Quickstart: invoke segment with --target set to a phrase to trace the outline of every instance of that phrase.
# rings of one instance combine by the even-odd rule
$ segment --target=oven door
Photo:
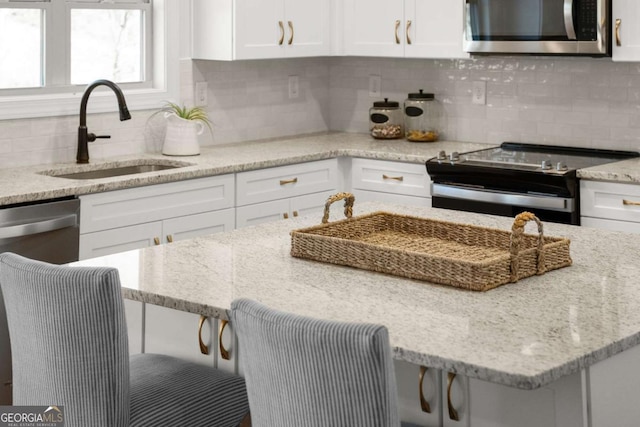
[[[432,183],[432,207],[442,208],[512,217],[524,211],[532,212],[543,221],[579,225],[579,214],[575,198],[557,197],[546,195],[540,195],[471,188],[446,184]]]
[[[608,55],[609,50],[607,32],[609,28],[609,0],[466,0],[465,15],[465,36],[464,45],[465,51],[472,53],[508,53],[574,55],[586,55],[595,56]]]

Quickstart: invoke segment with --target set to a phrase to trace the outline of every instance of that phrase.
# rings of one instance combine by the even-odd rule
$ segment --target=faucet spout
[[[97,136],[93,133],[89,133],[86,124],[86,112],[88,100],[91,93],[97,86],[104,85],[112,89],[116,96],[118,104],[120,116],[120,122],[131,118],[124,96],[120,88],[114,83],[108,80],[101,79],[93,82],[86,88],[81,100],[80,109],[80,121],[78,131],[78,140],[77,155],[76,159],[79,164],[89,163],[88,142],[93,142],[97,138],[110,138],[110,136]]]

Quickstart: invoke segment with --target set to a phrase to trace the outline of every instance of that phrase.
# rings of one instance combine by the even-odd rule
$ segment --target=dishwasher
[[[26,257],[51,263],[60,264],[77,261],[79,252],[79,218],[80,200],[73,198],[51,200],[34,203],[11,205],[0,207],[0,252],[12,252]],[[11,359],[10,344],[5,309],[2,294],[0,289],[0,405],[10,405],[12,393],[11,386]]]

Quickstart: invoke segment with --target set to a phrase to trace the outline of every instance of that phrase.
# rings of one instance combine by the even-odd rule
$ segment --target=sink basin
[[[96,179],[138,174],[179,168],[194,165],[190,163],[172,161],[152,160],[143,160],[82,166],[71,168],[59,169],[40,172],[40,174],[61,178],[82,180],[85,179]]]

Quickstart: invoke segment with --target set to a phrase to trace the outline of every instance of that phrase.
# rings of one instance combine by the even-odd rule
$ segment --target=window
[[[75,113],[79,105],[78,98],[88,83],[98,79],[107,79],[116,82],[124,91],[131,109],[156,108],[162,100],[173,98],[170,93],[175,92],[177,73],[177,43],[172,41],[171,33],[177,34],[178,0],[0,0],[0,101],[0,118],[32,117]],[[13,107],[28,102],[29,107],[15,111],[8,107],[10,102]],[[112,106],[104,110],[113,110]]]

